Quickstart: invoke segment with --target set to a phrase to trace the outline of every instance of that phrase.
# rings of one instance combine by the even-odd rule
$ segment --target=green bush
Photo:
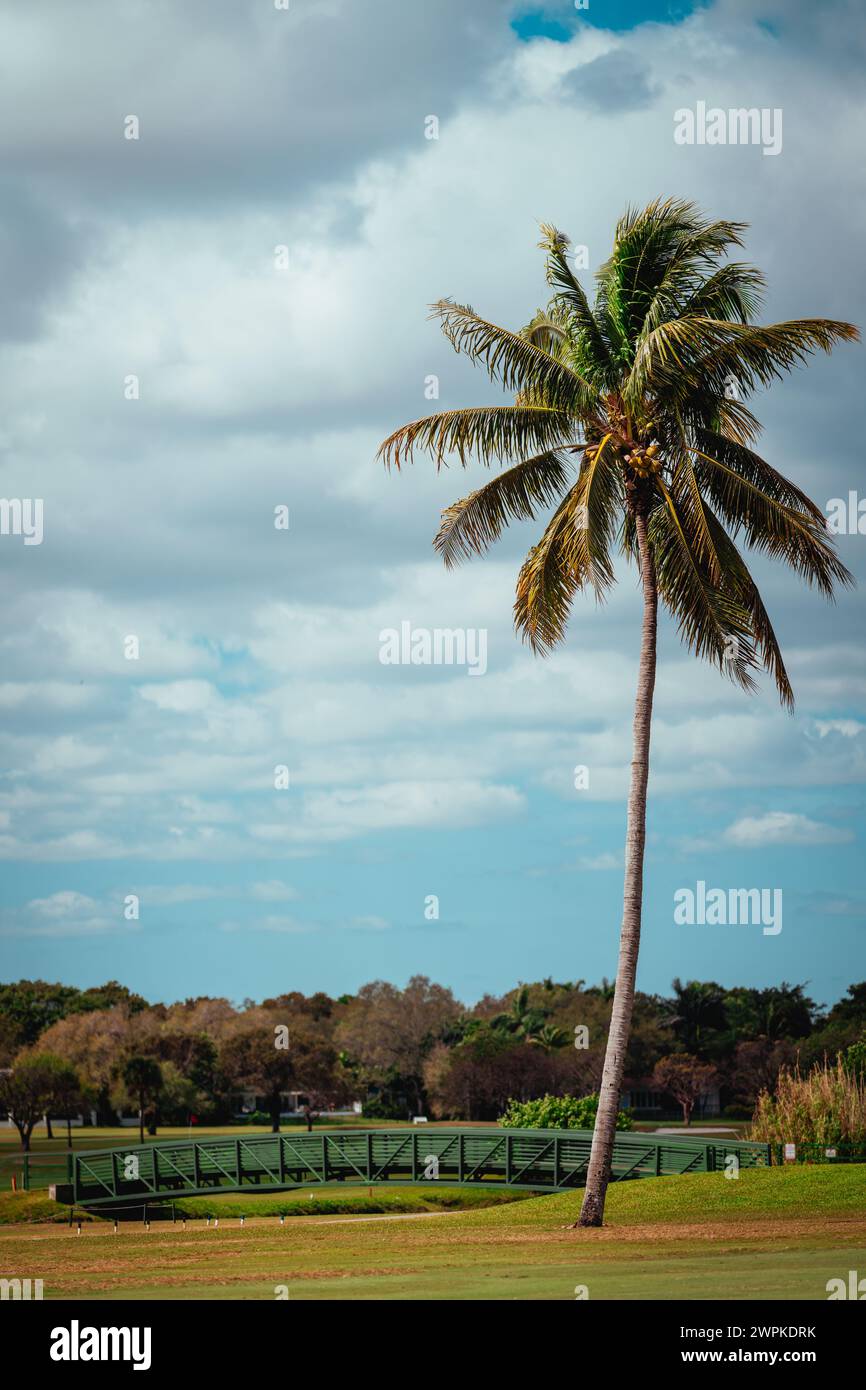
[[[510,1100],[499,1122],[503,1127],[521,1129],[590,1129],[594,1127],[599,1100],[598,1093],[582,1097],[546,1095],[529,1101]],[[631,1130],[633,1121],[627,1111],[620,1111],[617,1117],[616,1130]]]
[[[850,1045],[843,1054],[842,1061],[845,1071],[855,1077],[866,1080],[866,1035],[862,1038]]]

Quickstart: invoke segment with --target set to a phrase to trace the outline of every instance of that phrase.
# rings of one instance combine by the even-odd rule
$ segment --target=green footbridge
[[[63,1196],[84,1208],[118,1207],[179,1197],[243,1191],[267,1193],[340,1184],[353,1185],[443,1183],[518,1187],[542,1192],[578,1188],[585,1183],[592,1137],[591,1131],[511,1130],[418,1127],[413,1129],[272,1134],[236,1138],[228,1136],[77,1152],[68,1155],[68,1179]],[[772,1161],[770,1145],[701,1137],[676,1138],[626,1132],[617,1134],[612,1163],[613,1181],[767,1165]]]

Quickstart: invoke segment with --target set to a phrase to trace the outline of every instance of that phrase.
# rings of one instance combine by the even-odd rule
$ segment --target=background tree
[[[811,1032],[818,1012],[815,1002],[805,994],[805,984],[792,986],[784,982],[780,985],[761,989],[747,988],[735,988],[724,992],[724,1007],[727,1025],[735,1039],[762,1038],[773,1040],[803,1038]]]
[[[542,229],[552,301],[520,333],[501,328],[449,299],[432,306],[450,342],[514,394],[512,403],[441,412],[398,428],[379,448],[386,465],[398,468],[423,448],[441,465],[450,456],[512,466],[444,511],[435,546],[449,566],[488,549],[512,520],[527,520],[554,506],[541,540],[531,549],[517,581],[515,625],[536,652],[547,653],[563,639],[573,598],[587,589],[601,600],[615,581],[614,545],[639,568],[643,607],[626,838],[624,897],[619,960],[600,1101],[580,1223],[601,1225],[630,1030],[641,925],[647,790],[659,599],[666,605],[688,647],[750,691],[761,666],[772,674],[783,703],[793,705],[793,694],[769,616],[736,540],[786,563],[828,597],[851,577],[836,556],[820,507],[751,449],[760,426],[745,402],[753,392],[805,360],[809,353],[859,336],[851,324],[821,319],[755,326],[764,278],[756,268],[722,259],[741,243],[744,224],[706,219],[692,203],[671,199],[626,212],[617,225],[612,254],[598,272],[594,309],[573,271],[567,238],[552,226]]]
[[[705,1057],[722,1045],[722,1038],[726,1027],[725,990],[715,982],[690,981],[684,985],[678,977],[672,981],[673,998],[662,1002],[675,1042],[686,1052]]]
[[[749,1115],[753,1110],[758,1096],[763,1090],[774,1092],[781,1070],[792,1067],[796,1059],[796,1046],[787,1039],[758,1038],[744,1041],[737,1044],[730,1072],[731,1084],[738,1099],[748,1109]]]
[[[716,1069],[710,1064],[702,1062],[697,1057],[686,1054],[673,1054],[660,1060],[655,1067],[652,1079],[653,1087],[671,1094],[681,1107],[684,1123],[690,1125],[692,1112],[696,1103],[714,1087],[719,1084],[720,1078]]]
[[[818,1021],[818,1025],[801,1047],[800,1056],[804,1066],[814,1065],[823,1061],[825,1057],[832,1060],[858,1039],[866,1028],[866,981],[849,986],[845,996],[834,1005],[826,1016]]]
[[[403,991],[382,980],[364,986],[346,1007],[344,1015],[336,1030],[336,1043],[356,1064],[360,1064],[370,1081],[379,1082],[399,1076],[407,1094],[407,1109],[421,1114],[424,1102],[423,1073],[425,1057],[444,1030],[460,1016],[461,1010],[451,991],[433,983],[424,976],[413,976]]]
[[[70,1015],[110,1009],[122,1004],[130,1014],[148,1007],[146,1000],[114,981],[101,986],[80,990],[75,987],[38,981],[21,980],[15,983],[0,984],[0,1017],[6,1021],[6,1027],[14,1036],[16,1048],[34,1044],[49,1027]]]
[[[163,1082],[162,1070],[158,1062],[152,1057],[134,1055],[127,1058],[122,1064],[121,1071],[122,1080],[128,1091],[135,1097],[139,1118],[140,1143],[144,1144],[144,1127],[145,1113],[148,1108],[156,1105]]]
[[[51,1102],[60,1059],[49,1053],[21,1051],[15,1059],[11,1071],[0,1074],[0,1113],[8,1114],[19,1134],[23,1152],[30,1152],[32,1132],[36,1124],[45,1114]]]
[[[300,1013],[292,1017],[287,1007],[273,1009],[250,1009],[239,1019],[235,1028],[222,1043],[219,1056],[219,1067],[233,1086],[253,1089],[262,1099],[270,1119],[273,1132],[279,1132],[284,1095],[295,1090],[306,1095],[312,1111],[318,1105],[343,1094],[342,1074],[338,1074],[338,1053],[324,1030]]]
[[[66,1120],[67,1132],[67,1146],[72,1149],[72,1118],[80,1109],[83,1103],[81,1081],[75,1068],[67,1060],[50,1053],[41,1055],[48,1064],[50,1079],[50,1093],[45,1115],[52,1113]]]
[[[95,1106],[98,1124],[114,1123],[114,1113],[111,1103],[111,1089],[124,1059],[133,1049],[133,1041],[131,1017],[125,1004],[109,1009],[69,1015],[48,1028],[40,1037],[40,1048],[54,1052],[72,1064],[79,1074],[86,1102]]]

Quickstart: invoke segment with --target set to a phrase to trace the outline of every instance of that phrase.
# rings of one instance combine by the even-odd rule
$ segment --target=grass
[[[178,1214],[196,1218],[211,1216],[228,1217],[304,1216],[328,1214],[345,1215],[405,1214],[457,1210],[480,1210],[532,1199],[532,1193],[503,1188],[492,1190],[468,1187],[445,1187],[432,1189],[429,1185],[423,1188],[408,1186],[392,1190],[383,1187],[315,1190],[258,1197],[252,1194],[236,1194],[179,1199],[174,1205]]]
[[[603,1230],[567,1230],[579,1211],[580,1194],[554,1194],[491,1207],[417,1215],[297,1217],[281,1227],[275,1217],[252,1218],[241,1228],[236,1205],[217,1230],[198,1220],[186,1226],[125,1224],[115,1236],[103,1222],[86,1225],[80,1238],[70,1229],[54,1226],[10,1226],[0,1231],[0,1274],[44,1279],[46,1298],[105,1299],[274,1299],[284,1288],[292,1300],[574,1300],[577,1286],[586,1286],[592,1299],[826,1300],[826,1281],[856,1269],[866,1275],[866,1166],[743,1170],[736,1181],[720,1173],[646,1180],[611,1187],[608,1199],[608,1223]]]
[[[216,1217],[228,1219],[333,1215],[420,1214],[441,1211],[473,1210],[511,1204],[531,1199],[534,1193],[517,1189],[458,1187],[424,1188],[407,1185],[390,1189],[383,1187],[362,1187],[313,1189],[279,1194],[232,1193],[202,1197],[179,1197],[165,1205],[149,1203],[151,1219],[171,1219],[172,1206],[176,1217],[197,1220]],[[45,1189],[27,1192],[0,1192],[0,1226],[45,1222],[69,1224],[70,1206],[50,1200]],[[73,1219],[88,1223],[112,1221],[113,1215],[75,1207]],[[131,1209],[130,1220],[141,1220],[142,1206]]]

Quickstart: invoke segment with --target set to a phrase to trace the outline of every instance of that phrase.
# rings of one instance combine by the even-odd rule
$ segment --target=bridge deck
[[[517,1186],[542,1191],[569,1189],[584,1184],[592,1137],[591,1131],[452,1128],[328,1132],[219,1137],[76,1153],[72,1160],[72,1186],[75,1203],[95,1207],[187,1196],[240,1191],[270,1192],[335,1184],[420,1183],[437,1181],[451,1185],[475,1184]],[[617,1135],[613,1158],[613,1180],[721,1170],[732,1154],[740,1166],[770,1164],[770,1146],[745,1142],[656,1136],[625,1132]]]

